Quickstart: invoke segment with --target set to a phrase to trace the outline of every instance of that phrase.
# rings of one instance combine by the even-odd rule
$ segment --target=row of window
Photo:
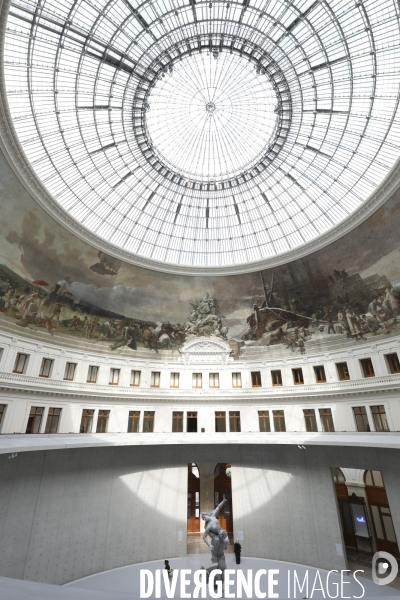
[[[385,355],[390,374],[400,373],[400,363],[397,353]],[[18,353],[16,359],[13,372],[21,374],[25,372],[28,358],[28,354]],[[51,376],[54,359],[43,358],[38,376],[47,378]],[[374,377],[375,374],[371,358],[360,359],[361,367],[364,377]],[[350,380],[348,367],[346,362],[336,363],[339,381]],[[77,363],[67,362],[64,374],[64,381],[74,381]],[[325,369],[323,365],[313,366],[316,383],[326,383]],[[89,365],[87,379],[87,383],[97,383],[99,366]],[[292,368],[293,381],[294,385],[304,384],[303,368]],[[121,369],[117,368],[110,368],[109,385],[119,385]],[[271,370],[272,386],[282,386],[282,370]],[[192,373],[192,388],[203,388],[203,373]],[[251,378],[252,387],[262,387],[261,371],[251,371]],[[130,386],[140,387],[141,371],[132,369]],[[209,388],[220,388],[219,373],[209,373]],[[170,388],[180,388],[180,373],[174,371],[170,376]],[[150,387],[160,387],[160,372],[152,371],[151,376]],[[241,373],[232,373],[232,388],[242,388]]]
[[[317,414],[315,409],[303,409],[306,432],[316,432],[320,430],[327,432],[335,432],[331,408],[318,408],[318,412],[321,428],[317,427]],[[215,432],[226,432],[228,426],[230,432],[241,432],[240,411],[215,411]],[[45,409],[41,407],[31,407],[26,430],[27,434],[40,433]],[[370,406],[375,431],[386,433],[389,429],[384,405]],[[366,432],[371,431],[366,406],[352,407],[357,431]],[[45,434],[53,434],[58,432],[62,409],[49,407],[45,429]],[[80,427],[80,433],[89,433],[93,432],[94,409],[83,409]],[[285,432],[286,428],[284,410],[272,410],[273,432]],[[107,433],[110,410],[99,409],[95,433]],[[259,432],[271,432],[270,410],[259,410],[258,414]],[[129,411],[127,433],[138,433],[140,426],[140,411]],[[172,432],[184,432],[184,411],[174,411],[172,415]],[[142,427],[144,433],[154,432],[155,411],[144,411]],[[197,411],[188,411],[186,415],[186,431],[193,433],[198,431]],[[0,428],[5,413],[6,405],[0,404]]]

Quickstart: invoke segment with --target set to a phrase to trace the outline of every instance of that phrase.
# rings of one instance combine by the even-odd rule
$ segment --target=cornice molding
[[[0,147],[17,177],[28,192],[47,213],[74,235],[95,248],[103,251],[131,264],[144,268],[174,274],[192,276],[221,276],[253,272],[278,266],[306,256],[330,244],[351,231],[359,225],[388,200],[400,185],[400,158],[375,192],[354,212],[331,230],[311,241],[290,251],[268,259],[235,266],[206,267],[185,266],[152,260],[134,255],[99,238],[71,217],[61,208],[36,175],[26,157],[13,126],[6,95],[4,73],[4,43],[7,17],[11,0],[0,0]]]
[[[137,402],[171,404],[185,403],[198,404],[214,402],[219,403],[239,404],[258,403],[297,403],[299,398],[303,400],[334,399],[347,399],[354,396],[400,393],[400,374],[375,377],[373,382],[369,379],[363,379],[330,383],[296,386],[284,386],[280,388],[221,389],[217,390],[203,389],[172,389],[139,388],[133,391],[131,387],[118,386],[118,393],[106,386],[102,385],[62,381],[31,376],[0,372],[0,393],[16,393],[24,395],[47,396],[65,398],[74,402],[90,399],[110,403],[123,404]]]

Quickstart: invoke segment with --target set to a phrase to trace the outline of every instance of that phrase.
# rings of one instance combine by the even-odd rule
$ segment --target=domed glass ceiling
[[[375,191],[398,158],[400,146],[399,109],[400,57],[399,8],[395,0],[242,0],[238,2],[210,0],[108,0],[43,0],[39,2],[12,0],[5,39],[5,76],[9,106],[16,132],[31,166],[59,206],[90,232],[135,256],[175,265],[206,267],[241,265],[270,258],[302,245],[344,221]]]

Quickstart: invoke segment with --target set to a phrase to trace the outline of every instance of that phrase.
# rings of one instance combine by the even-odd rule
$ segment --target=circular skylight
[[[266,151],[274,133],[278,115],[273,113],[277,106],[277,97],[267,77],[258,77],[252,63],[238,55],[215,51],[214,53],[204,51],[187,57],[175,64],[168,76],[160,77],[149,97],[146,118],[149,137],[154,150],[162,162],[178,173],[203,182],[219,180],[238,175],[251,168]]]
[[[40,0],[11,0],[4,46],[6,91],[14,128],[27,158],[45,190],[42,195],[50,210],[87,236],[121,249],[134,260],[197,269],[220,268],[234,269],[274,257],[302,246],[345,222],[376,191],[400,155],[399,97],[400,65],[399,4],[391,0],[275,0],[271,2],[196,0],[184,2],[156,0]]]

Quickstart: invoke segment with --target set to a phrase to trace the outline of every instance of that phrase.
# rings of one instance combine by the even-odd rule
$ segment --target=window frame
[[[170,388],[172,388],[176,389],[180,387],[180,373],[178,372],[171,372],[170,375]]]
[[[303,385],[304,383],[304,378],[303,371],[302,367],[298,367],[296,368],[292,368],[292,372],[293,380],[294,385]],[[296,381],[296,374],[300,376],[298,378],[299,380],[300,381]]]
[[[273,369],[275,370],[271,370],[271,378],[272,386],[275,387],[279,387],[283,385],[282,381],[282,373],[281,369]]]
[[[127,433],[139,433],[140,431],[140,411],[136,410],[130,410],[128,414],[128,424]],[[137,427],[135,430],[134,426],[137,422]],[[130,427],[131,424],[131,429]]]
[[[7,409],[8,404],[0,403],[0,434],[5,421],[5,417]]]
[[[196,372],[192,373],[192,389],[201,389],[202,387],[202,373],[201,373]],[[200,385],[197,384],[200,382]],[[195,384],[196,381],[196,386]]]
[[[370,408],[375,431],[380,432],[390,432],[390,429],[387,416],[386,406],[381,404],[379,405],[371,405]],[[382,425],[384,425],[381,415],[384,415],[384,420],[386,424],[386,428]],[[377,428],[377,422],[379,422],[379,426]],[[377,412],[373,409],[378,409]],[[379,410],[382,408],[384,410]]]
[[[25,353],[19,352],[18,352],[15,359],[14,364],[13,373],[20,374],[25,374],[26,372],[28,361],[29,355]],[[18,370],[19,363],[22,358],[23,356],[23,363],[22,370]]]
[[[182,411],[173,411],[172,416],[172,432],[177,433],[183,433],[184,416],[184,412]]]
[[[82,434],[88,434],[92,433],[93,428],[93,424],[95,413],[95,409],[82,409],[81,421],[80,426],[79,433]],[[87,430],[87,424],[90,423],[90,431]],[[86,427],[86,432],[85,430]]]
[[[144,411],[143,419],[142,432],[145,433],[153,433],[154,431],[155,415],[155,411]],[[151,423],[151,428],[147,426]]]
[[[318,409],[320,418],[321,427],[323,432],[335,432],[335,428],[333,419],[332,408],[328,408],[324,407],[326,408],[320,408]],[[328,425],[328,427],[325,426]],[[331,427],[332,424],[332,429]]]
[[[271,432],[271,421],[270,417],[269,410],[264,410],[260,411],[259,409],[258,413],[259,429],[259,431],[264,433]],[[263,422],[266,426],[265,430],[261,428],[261,423]],[[267,413],[265,414],[260,414],[262,413]]]
[[[160,388],[161,372],[157,371],[151,371],[150,386],[152,388]]]
[[[109,420],[110,414],[110,409],[99,409],[98,411],[96,429],[96,433],[107,433],[108,431]]]
[[[352,410],[357,432],[371,432],[366,406],[352,406]],[[363,427],[361,430],[359,427],[359,421],[361,420]],[[365,420],[366,422],[366,428],[365,425]]]
[[[99,370],[99,366],[95,365],[90,365],[88,366],[87,383],[96,384],[98,379]],[[94,371],[95,369],[96,376],[95,374],[95,379],[91,379],[91,378]]]
[[[262,386],[262,382],[261,371],[251,371],[251,378],[252,388],[261,388]],[[259,381],[259,383],[256,382]]]
[[[30,411],[28,417],[25,434],[39,434],[42,426],[43,419],[45,412],[45,407],[30,406]],[[36,422],[38,418],[38,423],[37,431],[34,431],[36,427]],[[32,424],[30,428],[30,421],[32,416],[33,417]],[[28,428],[33,429],[30,431],[28,431]],[[36,412],[32,413],[33,409]]]
[[[135,370],[131,370],[131,373],[130,386],[135,387],[140,387],[141,377],[141,371]],[[138,383],[135,383],[136,379],[136,374],[138,374]]]
[[[47,434],[54,434],[58,433],[60,425],[61,418],[62,412],[62,408],[58,407],[49,407],[49,409],[47,415],[45,429],[44,433]],[[53,422],[55,419],[56,423],[55,431],[51,431]],[[59,411],[58,414],[54,414],[54,411]]]
[[[386,363],[388,367],[389,373],[389,374],[393,374],[400,373],[400,361],[397,352],[392,352],[394,353],[385,354]]]
[[[317,365],[313,367],[316,381],[316,383],[325,383],[327,382],[325,369],[324,365]]]
[[[235,410],[233,411],[229,411],[228,420],[229,418],[229,431],[232,432],[236,433],[241,432],[241,417],[240,412],[239,410]]]
[[[220,385],[220,382],[219,373],[211,372],[213,373],[209,373],[209,388],[212,389],[219,389]],[[211,383],[212,379],[214,379],[214,384]],[[215,385],[215,381],[217,382]]]
[[[339,382],[340,381],[346,381],[350,380],[350,376],[347,361],[342,361],[344,362],[335,363],[338,375]]]
[[[215,419],[215,432],[218,433],[226,433],[227,429],[226,416],[226,411],[215,411],[214,417]],[[218,427],[218,424],[222,424],[223,422],[223,426],[220,430]]]
[[[237,388],[242,388],[242,383],[241,372],[232,372],[232,388],[239,389]],[[239,381],[239,384],[237,384],[237,381]],[[235,382],[235,378],[236,380],[236,385]]]
[[[63,380],[68,381],[74,381],[76,372],[77,364],[77,363],[70,362],[66,362],[64,373],[64,377]],[[70,367],[74,367],[73,370],[72,377],[68,377],[67,375],[69,375]]]
[[[286,426],[284,410],[282,409],[276,409],[272,411],[274,427],[274,432],[286,432]],[[277,429],[277,425],[278,423],[278,427]],[[282,429],[282,425],[283,423],[283,427]]]
[[[361,371],[364,378],[368,378],[375,377],[375,373],[372,360],[370,356],[366,358],[360,359]]]
[[[41,365],[39,373],[39,377],[46,378],[50,378],[52,371],[54,363],[54,359],[49,358],[47,357],[43,357],[41,363]]]
[[[121,369],[119,368],[111,367],[110,370],[109,385],[113,385],[115,386],[119,385]],[[116,381],[115,380],[115,374],[117,374]]]
[[[197,433],[198,431],[198,412],[196,411],[188,411],[187,414],[186,432],[191,433]],[[189,431],[189,420],[191,419],[196,419],[196,430],[194,431]]]
[[[307,409],[303,409],[303,414],[307,433],[308,432],[318,432],[318,427],[316,415],[315,413],[315,409],[309,408],[305,408]]]

